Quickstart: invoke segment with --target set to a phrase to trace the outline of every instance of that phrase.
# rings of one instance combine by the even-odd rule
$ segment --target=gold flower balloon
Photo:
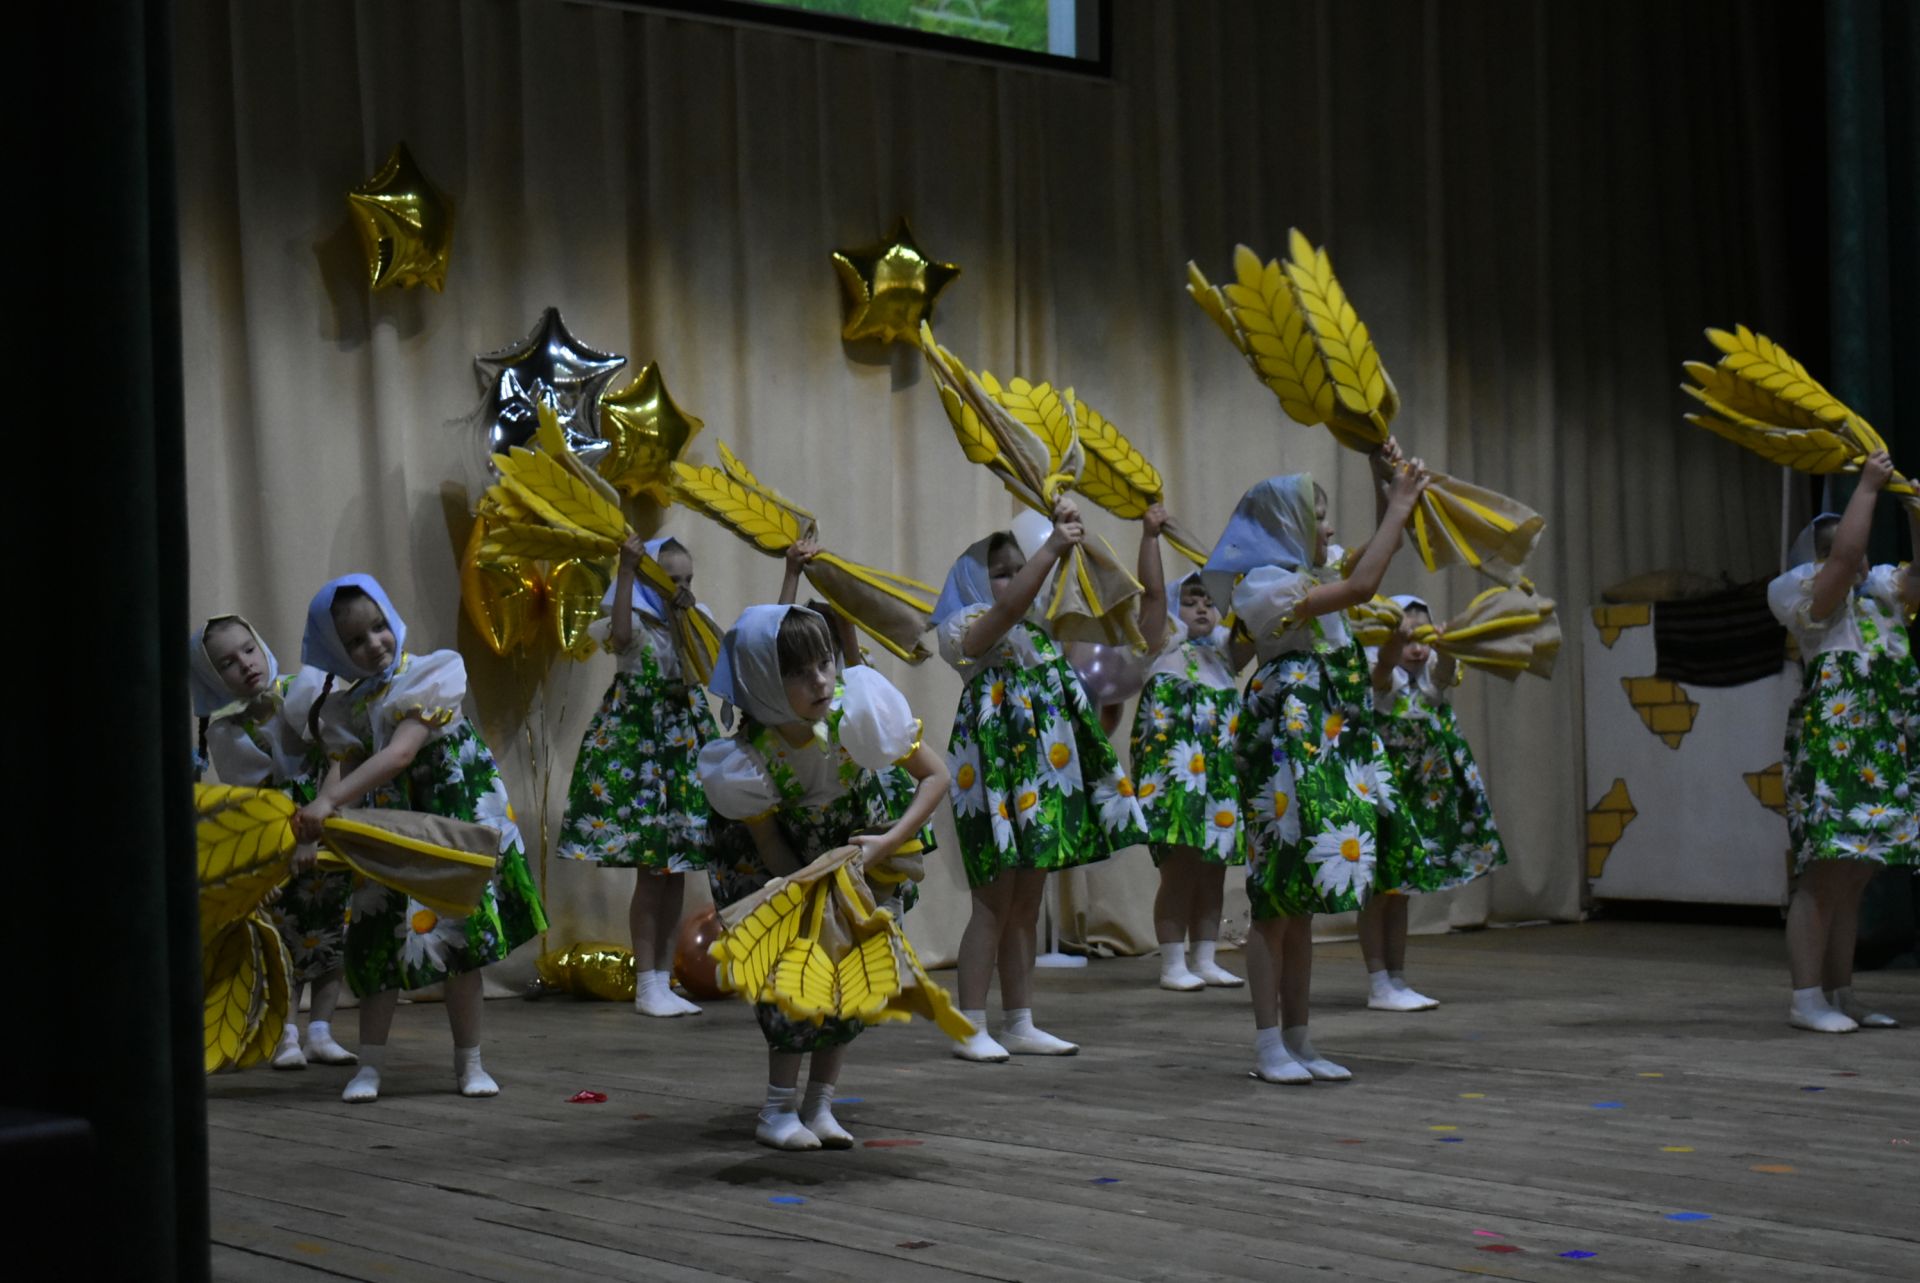
[[[551,648],[573,660],[585,660],[596,648],[587,628],[597,619],[610,578],[607,566],[576,558],[548,562],[527,556],[511,555],[489,558],[480,551],[487,535],[487,516],[478,515],[460,564],[461,599],[469,620],[493,654],[502,657],[527,650],[541,656]]]
[[[421,172],[402,141],[373,176],[346,194],[367,257],[371,290],[377,291],[392,285],[407,287],[422,284],[441,292],[447,268],[455,213],[453,201]]]
[[[628,497],[646,495],[664,507],[670,502],[671,467],[704,422],[682,411],[670,397],[656,362],[649,362],[628,386],[600,397],[600,435],[610,446],[597,468],[601,475]]]
[[[875,339],[888,343],[903,340],[918,346],[921,323],[930,320],[936,296],[961,272],[957,265],[928,258],[915,243],[906,219],[901,216],[883,242],[860,248],[835,251],[833,260],[846,296],[846,313],[841,335],[848,341]]]

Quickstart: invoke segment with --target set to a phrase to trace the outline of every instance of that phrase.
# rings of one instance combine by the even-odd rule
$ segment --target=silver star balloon
[[[476,373],[485,399],[477,413],[492,452],[503,453],[514,446],[526,446],[537,432],[536,398],[550,396],[570,444],[576,451],[589,456],[605,446],[599,437],[597,407],[601,393],[626,361],[626,357],[598,351],[579,343],[569,332],[557,308],[548,307],[526,337],[516,344],[475,357]]]

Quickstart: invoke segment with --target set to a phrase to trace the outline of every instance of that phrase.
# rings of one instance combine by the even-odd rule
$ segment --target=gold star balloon
[[[842,335],[848,341],[874,339],[888,343],[903,340],[918,346],[920,324],[930,319],[935,298],[961,271],[957,265],[930,259],[914,242],[907,220],[901,216],[884,240],[871,246],[834,251],[833,260],[847,300]]]
[[[704,422],[682,411],[670,397],[656,362],[649,362],[626,387],[604,394],[599,401],[600,436],[610,446],[598,465],[600,474],[628,497],[646,495],[664,507],[670,502],[671,467]]]
[[[371,290],[376,291],[392,286],[410,287],[421,284],[441,292],[449,259],[455,203],[421,172],[404,143],[400,141],[374,176],[347,192],[348,203],[366,253]]]

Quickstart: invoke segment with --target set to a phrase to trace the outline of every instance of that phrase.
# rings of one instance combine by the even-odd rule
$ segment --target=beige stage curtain
[[[1277,255],[1292,224],[1329,246],[1405,397],[1400,436],[1437,467],[1524,499],[1551,517],[1533,574],[1570,616],[1559,679],[1472,682],[1461,702],[1515,862],[1471,890],[1420,902],[1421,927],[1579,915],[1583,788],[1579,613],[1607,581],[1668,564],[1751,577],[1773,564],[1779,484],[1774,471],[1679,423],[1678,361],[1703,352],[1699,327],[1742,319],[1783,331],[1787,245],[1776,144],[1794,86],[1772,66],[1795,11],[1742,3],[1577,5],[1124,0],[1114,5],[1112,80],[1021,70],[616,8],[502,0],[180,0],[177,49],[194,614],[243,610],[291,663],[308,595],[329,575],[359,569],[379,575],[408,619],[412,648],[458,647],[468,658],[482,733],[501,759],[555,919],[553,940],[624,937],[628,878],[552,855],[576,745],[612,672],[606,658],[539,671],[488,657],[460,618],[454,563],[483,469],[471,357],[519,338],[552,303],[582,342],[661,364],[674,397],[708,423],[695,454],[728,440],[764,477],[822,513],[831,547],[938,583],[954,555],[1012,511],[997,483],[962,460],[913,349],[875,355],[844,348],[830,249],[869,242],[904,212],[927,250],[965,268],[937,309],[940,339],[977,365],[1073,384],[1161,463],[1181,519],[1211,536],[1252,479],[1305,468],[1329,482],[1345,542],[1363,542],[1373,518],[1363,459],[1288,421],[1181,289],[1189,256],[1222,278],[1237,239]],[[446,293],[367,293],[343,195],[401,139],[460,206]],[[1126,952],[1151,948],[1154,875],[1142,850],[1065,880],[1071,931]],[[723,620],[778,589],[779,564],[677,510],[665,522],[697,554],[697,590]],[[969,900],[949,842],[910,929],[929,961],[952,959]],[[941,744],[960,684],[938,661],[910,671],[881,656]],[[1403,551],[1387,586],[1422,591],[1446,613],[1478,587],[1463,573],[1432,582]],[[1130,562],[1137,528],[1095,520]]]

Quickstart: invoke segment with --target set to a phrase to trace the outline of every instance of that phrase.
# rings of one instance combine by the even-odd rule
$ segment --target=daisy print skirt
[[[1131,741],[1131,772],[1135,793],[1146,821],[1150,854],[1157,866],[1176,848],[1196,849],[1204,862],[1225,865],[1246,864],[1246,843],[1235,755],[1242,699],[1237,691],[1219,689],[1164,673],[1153,676],[1143,691],[1136,712]]]
[[[1855,859],[1908,867],[1920,865],[1920,755],[1914,739],[1920,716],[1920,672],[1910,657],[1885,653],[1868,656],[1850,652],[1826,652],[1809,665],[1809,683],[1790,713],[1784,762],[1790,842],[1796,873],[1817,860]]]

